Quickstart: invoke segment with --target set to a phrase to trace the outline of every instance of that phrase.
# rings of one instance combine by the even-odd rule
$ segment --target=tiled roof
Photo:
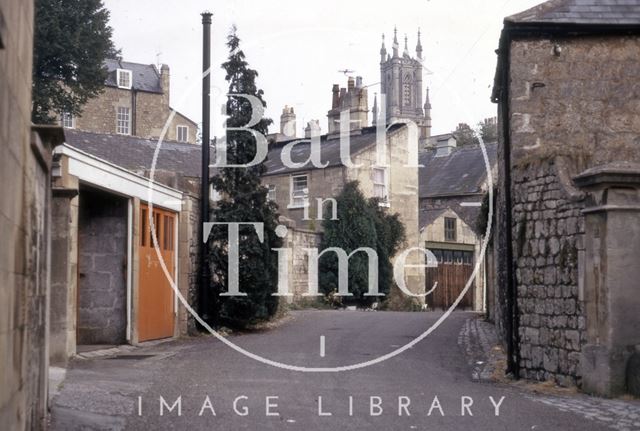
[[[551,0],[532,8],[506,18],[504,22],[521,23],[579,24],[592,24],[619,25],[640,24],[640,0]]]
[[[105,85],[113,87],[117,87],[117,69],[124,69],[132,71],[132,88],[141,91],[159,93],[163,92],[159,73],[154,65],[135,63],[111,59],[106,59],[105,64],[108,70],[108,76]]]
[[[481,147],[477,146],[470,147],[459,147],[453,150],[448,156],[436,156],[436,150],[425,150],[420,156],[420,164],[425,166],[419,169],[419,179],[420,183],[419,194],[421,198],[479,193],[486,179],[486,165]],[[496,160],[497,144],[491,143],[485,145],[488,159],[491,167],[495,166]]]
[[[146,139],[137,137],[114,134],[103,134],[88,132],[72,129],[65,129],[66,144],[131,171],[137,172],[150,170],[158,142],[156,139]],[[201,163],[201,147],[196,145],[164,140],[159,150],[155,169],[179,173],[186,177],[200,177]]]
[[[293,162],[299,163],[309,158],[310,152],[310,139],[298,139],[285,142],[271,143],[267,158],[265,162],[266,171],[264,175],[277,175],[316,168],[310,163],[300,168],[293,169],[286,166],[283,163],[281,155],[283,148],[289,143],[296,141],[301,141],[293,147],[291,154],[291,158]],[[328,135],[323,135],[321,138],[321,160],[323,163],[328,162],[327,167],[340,166],[342,165],[340,154],[340,139],[336,137],[331,139],[327,139]],[[362,133],[350,136],[350,152],[352,156],[357,153],[376,144],[376,127],[368,127],[362,129]],[[388,133],[392,133],[405,125],[394,125],[389,129]]]

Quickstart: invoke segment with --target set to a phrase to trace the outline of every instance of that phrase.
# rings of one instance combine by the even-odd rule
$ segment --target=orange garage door
[[[137,317],[139,341],[146,341],[174,336],[174,295],[170,282],[162,268],[160,258],[155,248],[151,230],[154,229],[161,257],[172,279],[175,277],[175,239],[176,213],[159,209],[154,207],[150,217],[150,208],[145,204],[141,204],[140,221],[141,234],[139,244],[139,288]]]

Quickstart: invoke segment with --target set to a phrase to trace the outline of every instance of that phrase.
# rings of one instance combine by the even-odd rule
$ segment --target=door
[[[172,279],[175,279],[175,239],[176,217],[175,213],[154,207],[150,218],[150,208],[145,204],[141,204],[140,219],[139,258],[139,288],[137,317],[139,342],[170,337],[174,336],[174,295],[170,281],[163,269],[161,263],[163,263]],[[157,239],[157,251],[156,248],[152,232],[154,232]]]
[[[427,303],[431,309],[441,308],[448,309],[455,301],[462,292],[473,272],[473,252],[469,251],[457,250],[431,249],[438,262],[438,266],[434,268],[426,268],[426,288],[428,292],[434,285],[437,281],[438,284],[436,288],[427,298]],[[458,305],[457,309],[471,308],[473,305],[473,294],[475,287],[475,282],[472,282],[471,286]]]

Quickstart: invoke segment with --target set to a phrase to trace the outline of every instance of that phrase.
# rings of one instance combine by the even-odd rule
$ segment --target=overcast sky
[[[212,54],[214,95],[213,110],[213,135],[222,134],[220,106],[224,101],[220,96],[226,89],[223,71],[217,66],[225,60],[228,53],[224,44],[231,25],[236,24],[249,65],[259,72],[258,85],[264,90],[268,116],[275,120],[271,131],[279,130],[279,118],[284,104],[295,107],[299,136],[307,121],[318,118],[324,133],[327,128],[326,115],[331,103],[331,86],[335,83],[345,86],[347,78],[338,70],[351,69],[363,78],[365,86],[380,82],[379,69],[381,34],[386,33],[389,52],[394,29],[397,25],[402,52],[405,32],[408,36],[410,52],[415,56],[416,32],[421,27],[426,70],[423,79],[431,89],[433,134],[450,132],[460,121],[474,125],[483,118],[495,116],[496,107],[490,100],[499,34],[504,17],[537,5],[541,0],[398,0],[387,2],[332,0],[312,1],[287,0],[272,1],[224,0],[103,0],[110,11],[115,42],[125,60],[142,63],[167,63],[171,69],[171,105],[199,123],[201,119],[201,101],[202,35],[200,13],[205,10],[213,12],[213,50]],[[373,105],[373,92],[379,92],[379,86],[373,85],[369,90],[369,105]]]

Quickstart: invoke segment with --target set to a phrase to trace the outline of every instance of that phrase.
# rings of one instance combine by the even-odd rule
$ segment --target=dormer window
[[[131,89],[132,87],[132,72],[129,70],[121,69],[117,69],[117,84],[119,88],[127,89]]]
[[[67,112],[63,112],[61,115],[61,124],[63,128],[75,129],[75,118],[71,113]]]

